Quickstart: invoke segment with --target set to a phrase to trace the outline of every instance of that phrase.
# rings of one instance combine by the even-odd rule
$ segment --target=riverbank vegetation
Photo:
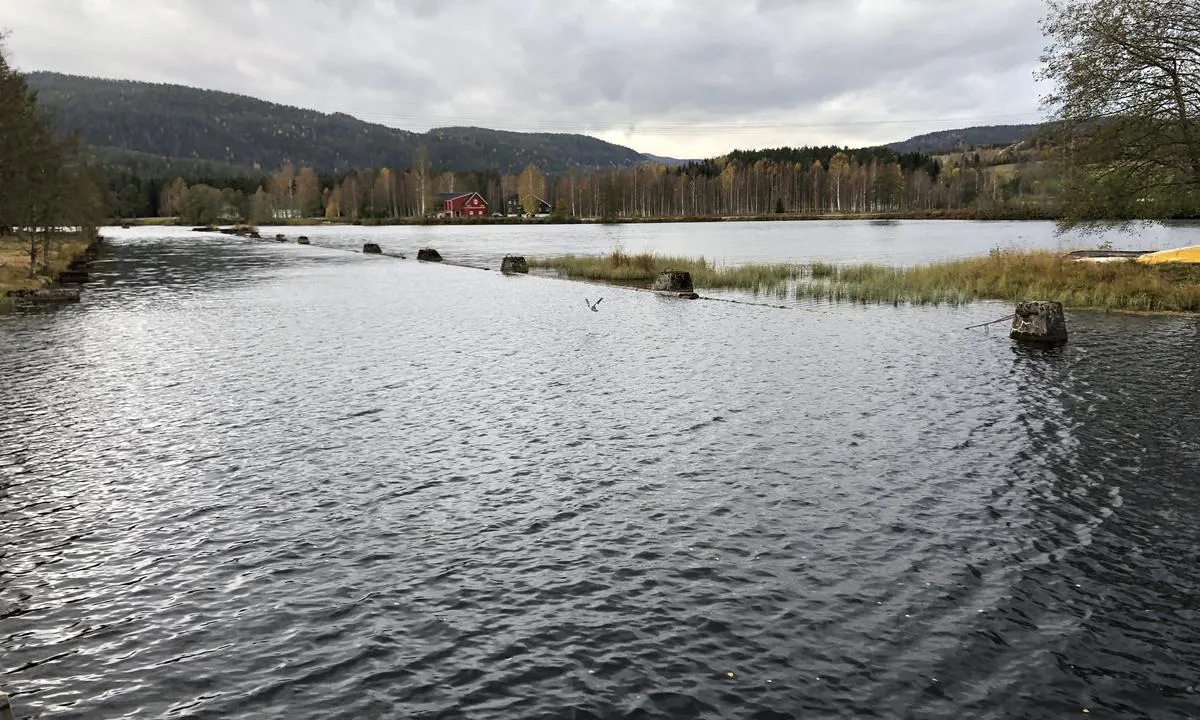
[[[73,140],[57,136],[51,123],[38,107],[36,94],[29,90],[23,77],[9,66],[0,46],[0,239],[0,293],[40,285],[52,278],[72,258],[62,259],[78,243],[85,247],[94,237],[106,211],[101,179],[94,170],[80,163]],[[66,228],[73,228],[78,236],[75,240],[65,240]]]
[[[603,256],[572,256],[531,259],[530,267],[568,278],[646,287],[664,269],[691,271],[696,289],[736,289],[761,294],[807,299],[890,304],[940,304],[959,305],[982,299],[1013,301],[1034,300],[1058,301],[1070,308],[1154,312],[1200,312],[1200,267],[1185,265],[1145,265],[1134,262],[1104,263],[1077,262],[1050,251],[1021,252],[996,250],[984,257],[942,262],[912,267],[896,267],[873,264],[841,265],[825,263],[722,266],[705,259],[614,252]]]
[[[1036,300],[1057,301],[1070,308],[1136,311],[1200,312],[1200,267],[1181,265],[1145,265],[1134,262],[1099,263],[1077,262],[1050,251],[1020,252],[995,251],[987,256],[904,268],[875,265],[812,265],[807,282],[796,285],[796,296],[872,303],[961,304],[979,299],[1015,301]]]
[[[33,275],[29,274],[30,256],[30,249],[27,241],[11,236],[0,237],[0,298],[8,291],[36,289],[43,286],[52,278],[64,271],[70,263],[84,254],[89,243],[77,233],[56,234],[42,239],[38,247],[39,257],[43,251],[47,253],[44,266],[40,256],[37,262],[46,271]]]

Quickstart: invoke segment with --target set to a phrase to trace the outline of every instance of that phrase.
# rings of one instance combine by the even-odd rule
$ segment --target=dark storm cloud
[[[476,124],[512,129],[592,132],[653,151],[700,155],[748,145],[886,141],[937,127],[1036,120],[1036,89],[1031,78],[1042,43],[1037,26],[1044,0],[657,0],[534,1],[513,3],[483,0],[59,0],[0,0],[0,21],[11,30],[9,50],[21,68],[181,83],[244,93],[294,105],[347,113],[416,130],[444,124]]]

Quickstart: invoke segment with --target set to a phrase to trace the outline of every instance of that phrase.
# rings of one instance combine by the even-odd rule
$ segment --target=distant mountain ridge
[[[915,152],[933,154],[986,146],[1006,146],[1029,139],[1041,125],[1032,124],[981,126],[933,132],[916,136],[903,141],[891,143],[884,146],[901,153]]]
[[[89,156],[145,176],[180,170],[195,174],[222,174],[276,169],[290,162],[328,173],[367,168],[409,169],[420,146],[427,149],[435,170],[519,172],[531,163],[548,173],[563,173],[574,167],[627,167],[646,161],[676,167],[693,161],[647,154],[586,135],[512,132],[473,127],[446,127],[418,133],[367,122],[343,113],[330,114],[265,101],[242,95],[177,85],[94,78],[46,72],[27,73],[28,84],[39,93],[40,103],[52,112],[61,131],[78,133],[88,147]],[[1029,138],[1039,126],[1035,125],[981,126],[929,133],[884,146],[897,152],[934,154],[990,145],[1006,146]]]
[[[38,91],[41,104],[53,112],[58,126],[63,132],[77,132],[98,155],[110,157],[132,153],[246,168],[276,169],[289,162],[312,166],[320,172],[338,172],[355,168],[411,168],[419,146],[427,147],[434,169],[461,171],[497,170],[515,174],[532,162],[545,172],[564,172],[573,167],[626,166],[646,161],[644,156],[631,149],[579,134],[520,133],[465,127],[437,128],[421,134],[366,122],[342,113],[328,114],[269,102],[230,93],[174,85],[103,79],[36,71],[25,76],[30,86]]]

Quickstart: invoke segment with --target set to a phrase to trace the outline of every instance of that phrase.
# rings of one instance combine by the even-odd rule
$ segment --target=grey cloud
[[[929,128],[896,127],[884,121],[909,118],[944,120],[1022,114],[1035,119],[1037,107],[1032,75],[1042,43],[1036,23],[1045,10],[1042,0],[997,0],[983,4],[949,0],[622,0],[500,2],[495,0],[209,0],[0,0],[0,16],[12,31],[9,48],[20,67],[180,83],[249,94],[294,105],[343,112],[414,129],[447,124],[488,124],[508,129],[621,131],[633,125],[660,144],[643,150],[686,152],[688,147],[730,149],[743,139],[736,135],[705,137],[687,123],[728,127],[795,123],[761,142],[825,142],[830,134],[851,141],[884,141]]]

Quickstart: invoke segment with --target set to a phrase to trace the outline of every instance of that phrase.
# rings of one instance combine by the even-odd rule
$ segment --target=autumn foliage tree
[[[226,199],[221,190],[204,184],[198,184],[189,187],[185,193],[181,208],[181,220],[187,224],[208,226],[217,224],[223,219]]]
[[[543,199],[545,195],[546,179],[536,166],[529,164],[518,177],[517,184],[519,200],[523,211],[527,215],[535,215],[538,211],[539,200]]]
[[[321,204],[322,194],[320,181],[313,168],[305,166],[298,171],[295,181],[297,207],[302,217],[312,217],[320,215],[322,210]]]
[[[160,215],[167,217],[175,217],[181,214],[184,200],[187,192],[187,182],[182,178],[177,176],[162,192],[159,205]]]

